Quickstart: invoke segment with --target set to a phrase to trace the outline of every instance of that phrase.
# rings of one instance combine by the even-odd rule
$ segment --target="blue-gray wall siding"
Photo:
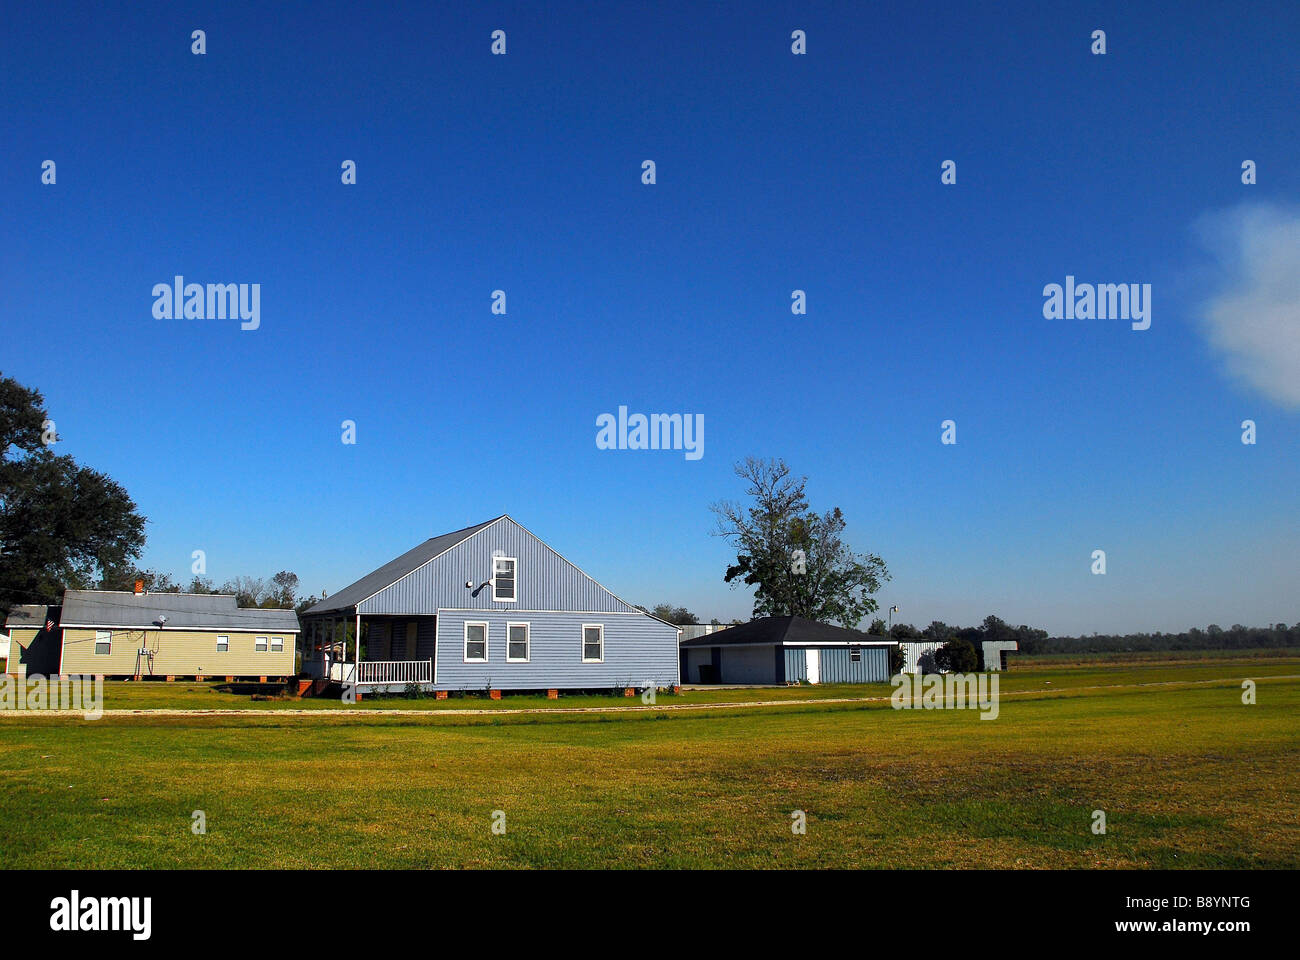
[[[845,647],[821,648],[820,669],[820,683],[859,683],[886,682],[890,679],[888,650],[886,648],[866,647],[860,649],[861,660],[855,663],[851,661],[850,649]]]
[[[807,681],[806,658],[803,648],[795,648],[785,647],[784,651],[785,673],[785,681],[790,683]]]
[[[579,689],[653,685],[670,686],[678,682],[678,645],[676,628],[639,613],[629,614],[589,612],[483,611],[441,610],[437,620],[436,687],[451,690],[481,690],[489,687],[508,690],[533,689]],[[468,620],[489,623],[488,663],[464,663],[464,625]],[[525,663],[506,662],[506,624],[512,622],[530,623],[531,662]],[[604,623],[604,663],[582,663],[582,625]]]
[[[507,612],[513,610],[631,612],[636,608],[622,601],[517,524],[506,516],[358,605],[360,614],[396,614],[435,615],[440,608],[465,608]],[[475,595],[464,584],[471,579],[476,586],[491,578],[493,551],[517,558],[517,603],[494,602],[490,583]]]
[[[826,647],[820,648],[820,683],[865,683],[886,682],[890,679],[888,648],[861,647],[861,660],[855,664],[851,660],[849,647]],[[807,672],[805,647],[785,647],[786,682],[807,682]]]

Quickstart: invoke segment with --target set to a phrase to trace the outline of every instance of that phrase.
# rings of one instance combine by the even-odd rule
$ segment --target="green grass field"
[[[658,704],[711,706],[700,710],[622,711],[622,698],[568,698],[548,706],[599,706],[604,712],[450,715],[445,708],[545,708],[538,698],[367,701],[351,716],[288,715],[282,711],[322,701],[250,702],[199,684],[110,684],[107,708],[247,706],[243,716],[108,716],[97,721],[39,716],[0,717],[0,773],[6,813],[0,823],[0,867],[18,867],[866,867],[899,868],[1005,867],[1300,867],[1300,695],[1300,660],[1237,658],[1201,663],[1102,663],[1012,671],[1003,677],[999,719],[983,722],[975,711],[896,711],[879,702],[817,704],[809,699],[888,696],[889,686],[689,691]],[[1240,679],[1258,680],[1258,704],[1242,705]],[[806,811],[807,835],[790,830],[794,810]],[[190,831],[195,809],[206,813],[206,836]],[[1107,813],[1106,835],[1091,832],[1096,809]],[[419,716],[385,715],[388,706],[425,709]],[[505,834],[492,833],[494,810],[505,811]],[[790,702],[770,707],[726,706],[776,698]]]

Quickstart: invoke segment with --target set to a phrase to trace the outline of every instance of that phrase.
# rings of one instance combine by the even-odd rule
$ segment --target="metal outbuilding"
[[[858,683],[888,682],[890,675],[890,650],[898,642],[795,616],[761,618],[711,634],[692,638],[680,643],[682,682],[709,684]]]

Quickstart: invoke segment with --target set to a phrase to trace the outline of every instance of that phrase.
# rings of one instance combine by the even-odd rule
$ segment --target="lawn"
[[[0,776],[7,814],[0,822],[0,867],[920,867],[1299,867],[1300,680],[1264,678],[1300,670],[1271,660],[1266,663],[1161,665],[1014,671],[1003,679],[1000,717],[983,722],[974,711],[895,711],[878,702],[623,713],[388,716],[370,711],[347,717],[277,715],[273,707],[239,716],[120,716],[94,720],[10,716],[0,723]],[[886,687],[702,692],[723,699],[888,694]],[[1257,705],[1243,706],[1238,677],[1259,677]],[[205,685],[179,684],[171,695],[213,699]],[[790,831],[795,810],[807,813],[807,835]],[[1092,833],[1093,810],[1106,812],[1106,835]],[[190,831],[195,809],[206,814],[206,835]],[[491,831],[496,810],[505,811],[505,834]],[[689,692],[659,704],[706,701]]]
[[[375,710],[427,710],[598,709],[613,710],[643,707],[641,697],[563,694],[556,702],[535,694],[506,695],[496,702],[481,694],[454,695],[445,700],[393,696],[364,698],[360,703],[344,703],[338,699],[285,697],[254,700],[248,694],[227,692],[224,684],[213,682],[108,682],[104,684],[104,707],[110,710],[184,709],[189,710],[348,710],[368,713]],[[1209,681],[1227,676],[1255,677],[1300,675],[1300,657],[1238,657],[1191,662],[1169,659],[1161,661],[1114,662],[1104,659],[1014,669],[1000,676],[1001,693],[1050,692],[1089,686]],[[894,690],[889,684],[863,685],[820,684],[782,687],[689,689],[677,694],[658,692],[655,703],[667,708],[758,701],[796,701],[847,698],[887,698]]]

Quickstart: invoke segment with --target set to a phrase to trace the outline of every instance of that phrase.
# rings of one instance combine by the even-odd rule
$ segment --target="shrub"
[[[977,669],[979,658],[973,645],[968,641],[960,639],[954,639],[949,641],[935,651],[934,658],[936,666],[941,670],[959,673],[966,673],[973,672]]]

